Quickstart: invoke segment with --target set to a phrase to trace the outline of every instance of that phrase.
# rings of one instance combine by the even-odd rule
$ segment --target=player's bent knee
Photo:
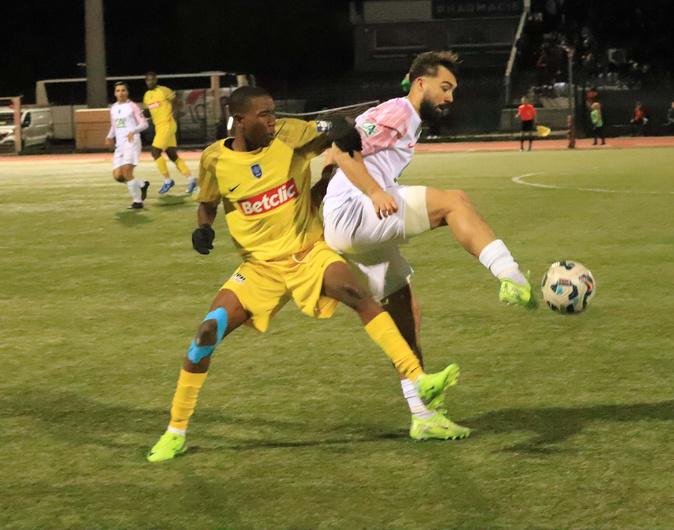
[[[171,161],[175,162],[178,158],[178,156],[176,148],[170,148],[166,150],[167,155]]]
[[[366,291],[357,285],[353,284],[345,284],[343,287],[344,295],[347,300],[351,300],[354,305],[357,305],[370,298],[367,294]]]
[[[354,309],[357,309],[359,305],[365,297],[363,291],[358,286],[354,285],[345,284],[333,289],[327,290],[326,291],[327,296],[335,299]]]
[[[159,148],[152,146],[151,149],[151,155],[155,160],[159,158],[160,157],[162,152]]]
[[[205,320],[200,326],[198,330],[196,340],[197,344],[202,345],[214,345],[217,341],[217,322],[213,320]]]
[[[219,307],[207,314],[199,328],[196,339],[191,342],[188,352],[187,357],[190,362],[197,364],[203,359],[211,355],[227,331],[228,319],[227,311],[223,307]]]
[[[458,189],[452,190],[445,190],[445,195],[448,201],[454,204],[459,204],[467,202],[470,202],[469,196],[464,190]]]
[[[468,208],[474,208],[471,200],[467,193],[460,189],[455,190],[444,190],[444,197],[446,202],[448,213],[461,209]]]
[[[364,300],[371,299],[370,295],[367,290],[360,286],[346,264],[342,262],[336,262],[329,265],[324,274],[323,294],[335,299],[354,309]]]

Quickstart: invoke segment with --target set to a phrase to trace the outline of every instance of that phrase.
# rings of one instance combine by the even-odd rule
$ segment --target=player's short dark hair
[[[145,73],[145,77],[157,77],[157,73],[154,71],[148,71]]]
[[[234,90],[229,99],[229,110],[231,115],[243,114],[248,110],[251,99],[258,97],[271,97],[268,91],[261,87],[255,86],[243,86]]]
[[[456,75],[458,65],[460,61],[457,53],[447,50],[445,51],[432,51],[421,53],[413,61],[409,71],[409,78],[411,82],[417,78],[423,76],[433,76],[437,75],[438,67],[442,66],[446,68],[451,72]]]
[[[123,81],[118,81],[114,83],[114,88],[116,88],[118,86],[125,86],[128,92],[129,90],[129,86],[127,82]]]

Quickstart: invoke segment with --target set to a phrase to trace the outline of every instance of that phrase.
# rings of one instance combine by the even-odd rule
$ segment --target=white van
[[[21,113],[21,123],[22,151],[28,147],[40,146],[47,149],[53,137],[53,125],[52,112],[50,108],[37,108],[23,107]],[[0,147],[3,151],[9,148],[14,149],[14,113],[12,108],[8,107],[0,107]]]

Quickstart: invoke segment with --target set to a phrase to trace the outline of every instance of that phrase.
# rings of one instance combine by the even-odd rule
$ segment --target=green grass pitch
[[[409,415],[395,375],[384,354],[369,342],[356,317],[344,306],[330,321],[309,320],[290,303],[275,319],[267,335],[241,328],[218,349],[189,433],[190,452],[175,461],[159,465],[145,463],[144,454],[163,431],[182,356],[215,292],[239,262],[221,217],[217,222],[216,252],[204,258],[191,250],[190,235],[195,223],[194,204],[177,191],[170,197],[158,198],[159,179],[151,162],[143,162],[137,171],[153,180],[146,212],[127,211],[127,188],[112,181],[109,162],[0,161],[0,362],[0,526],[8,528],[232,529],[644,528],[674,528],[674,293],[674,148],[659,149],[437,154],[417,154],[402,181],[465,190],[537,284],[548,264],[561,258],[581,260],[595,275],[599,291],[587,313],[571,316],[504,306],[497,301],[497,281],[442,228],[412,241],[403,251],[415,268],[414,287],[423,309],[422,340],[430,371],[456,360],[463,368],[462,380],[449,394],[450,417],[475,430],[465,441],[416,443],[407,438]],[[558,188],[533,187],[513,182],[512,177],[533,173],[521,180]]]

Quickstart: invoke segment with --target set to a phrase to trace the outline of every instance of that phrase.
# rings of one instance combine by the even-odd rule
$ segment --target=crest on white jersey
[[[374,135],[377,131],[377,125],[374,123],[366,121],[364,121],[358,126],[362,129],[366,136],[370,136]]]

